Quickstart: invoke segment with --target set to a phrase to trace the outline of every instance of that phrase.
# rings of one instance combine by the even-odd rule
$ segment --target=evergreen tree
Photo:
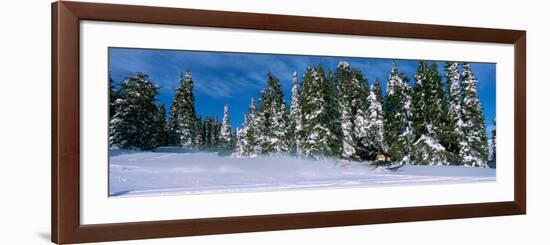
[[[385,138],[389,145],[389,153],[399,158],[401,158],[403,154],[399,149],[399,145],[397,143],[399,137],[401,133],[401,123],[398,119],[402,114],[402,104],[403,100],[400,88],[403,81],[401,76],[399,76],[399,71],[396,63],[394,62],[392,65],[391,71],[386,84],[386,97],[384,105],[385,130]]]
[[[119,97],[115,102],[116,114],[111,118],[110,123],[109,141],[112,148],[138,148],[144,150],[149,150],[157,146],[155,139],[156,135],[155,128],[158,124],[158,108],[155,102],[159,86],[150,80],[148,76],[142,73],[138,73],[126,79],[121,85]]]
[[[460,152],[460,142],[464,140],[465,136],[462,128],[464,124],[462,118],[463,118],[462,107],[462,91],[459,73],[458,64],[457,62],[446,62],[446,66],[445,66],[448,95],[447,100],[447,110],[446,110],[448,125],[445,129],[445,136],[442,140],[448,142],[443,144],[454,157],[458,156]]]
[[[426,135],[437,140],[440,133],[440,126],[444,113],[442,105],[443,103],[444,90],[441,82],[441,78],[438,72],[436,64],[432,63],[428,66],[425,61],[419,61],[417,73],[415,76],[416,84],[414,88],[413,103],[415,112],[414,112],[416,131],[418,135]]]
[[[496,168],[496,118],[493,118],[493,127],[491,131],[491,137],[489,145],[489,157],[488,166],[492,168]]]
[[[220,146],[219,144],[221,125],[217,117],[216,119],[212,119],[211,124],[211,129],[210,137],[211,135],[210,142],[210,150],[213,151],[218,151]]]
[[[154,136],[152,140],[156,141],[155,142],[155,146],[159,146],[166,145],[167,141],[167,128],[166,113],[166,109],[164,105],[159,105],[157,109],[157,112],[155,116],[155,125],[153,129],[153,134]]]
[[[203,148],[207,150],[211,150],[213,146],[212,141],[213,126],[211,118],[207,116],[205,116],[203,126],[204,134],[204,141]]]
[[[197,116],[196,119],[195,125],[196,129],[195,128],[196,134],[195,141],[195,145],[198,149],[202,150],[204,149],[205,141],[205,132],[204,127],[201,116]]]
[[[116,101],[119,97],[119,91],[116,89],[115,84],[115,83],[110,76],[109,79],[110,88],[109,97],[109,119],[111,119],[116,113]]]
[[[329,145],[331,150],[330,155],[335,156],[342,153],[342,148],[342,144],[341,146],[342,138],[341,123],[340,118],[338,98],[338,82],[333,72],[328,68],[327,74],[328,74],[322,87],[322,93],[326,98],[326,108],[328,116],[327,118],[328,122],[327,124],[328,128],[333,136],[331,141],[329,141]],[[320,63],[316,68],[324,75],[324,69]]]
[[[167,135],[166,144],[168,145],[175,146],[179,146],[179,137],[177,131],[178,133],[177,127],[178,129],[177,120],[176,121],[175,116],[172,112],[173,110],[174,104],[171,105],[167,126]]]
[[[260,136],[259,125],[260,127],[259,117],[257,117],[258,112],[256,110],[255,102],[252,96],[249,107],[249,112],[246,116],[245,121],[244,144],[243,149],[244,156],[255,156],[261,152],[259,141]]]
[[[288,111],[283,98],[283,94],[279,79],[270,72],[267,75],[267,87],[261,91],[260,107],[259,112],[256,116],[258,116],[259,124],[259,142],[262,154],[267,154],[287,152],[290,150],[290,144],[288,128],[287,124],[288,120]]]
[[[334,86],[331,76],[325,78],[325,72],[321,64],[313,68],[308,67],[306,72],[303,76],[302,81],[302,93],[301,97],[302,109],[302,120],[304,132],[307,132],[304,141],[303,150],[304,156],[315,158],[321,158],[327,156],[333,156],[341,153],[341,141],[338,137],[339,122],[337,118],[339,114],[337,111],[338,109]]]
[[[253,156],[257,153],[258,147],[256,143],[258,137],[255,134],[257,123],[255,125],[255,104],[254,99],[252,96],[249,108],[249,112],[245,115],[242,127],[237,129],[236,137],[235,156],[241,156],[248,157]]]
[[[363,137],[367,136],[367,113],[369,107],[368,98],[370,94],[368,87],[368,81],[365,79],[359,79],[363,82],[361,82],[360,104],[358,105],[354,120],[354,134],[357,140]],[[380,83],[377,79],[378,87]]]
[[[291,144],[291,152],[298,156],[298,157],[302,155],[302,148],[304,135],[302,121],[302,111],[301,113],[302,107],[300,101],[300,94],[297,74],[296,72],[293,73],[292,90],[291,104],[290,113],[290,136],[292,137]]]
[[[231,125],[229,115],[229,108],[227,104],[225,104],[224,109],[224,115],[223,117],[219,135],[219,149],[221,154],[226,154],[230,152],[232,148],[232,143],[233,139],[232,138]]]
[[[374,84],[374,88],[373,86],[372,91],[373,91],[375,96],[379,102],[382,102],[384,97],[383,96],[381,85],[381,82],[377,77]],[[367,93],[367,97],[370,96],[370,93]]]
[[[461,146],[459,155],[463,164],[470,166],[487,167],[488,151],[486,133],[485,119],[482,113],[483,108],[478,96],[477,87],[477,81],[468,63],[462,63],[462,70],[461,82],[463,93],[463,118],[464,124],[463,129],[465,137],[464,141],[460,142]]]
[[[355,143],[357,139],[354,132],[355,127],[354,122],[358,109],[363,103],[361,100],[361,85],[356,76],[357,73],[353,72],[349,64],[342,60],[337,67],[335,75],[338,91],[338,103],[340,114],[341,137],[342,151],[341,155],[347,157],[351,156],[355,151]]]
[[[197,134],[196,129],[196,120],[193,90],[194,84],[190,70],[187,70],[184,77],[180,72],[180,82],[177,88],[171,108],[170,113],[171,113],[170,120],[171,120],[169,124],[172,129],[173,133],[171,133],[177,137],[178,144],[182,147],[191,149],[195,147],[195,138]]]
[[[409,84],[409,80],[405,73],[400,73],[396,63],[394,62],[391,69],[386,86],[386,96],[384,104],[384,122],[385,140],[388,147],[388,152],[399,160],[404,163],[410,163],[413,156],[413,145],[415,137],[414,132],[414,128],[412,120],[412,89]]]
[[[236,141],[234,149],[234,155],[237,156],[244,156],[245,136],[246,134],[245,127],[241,128],[237,128],[236,131],[235,138],[236,136]],[[246,123],[246,116],[245,118],[245,125]]]
[[[384,113],[381,102],[382,98],[377,98],[376,91],[380,89],[380,83],[374,83],[377,84],[379,88],[373,87],[371,90],[368,97],[368,101],[369,107],[367,113],[366,138],[368,143],[364,145],[368,148],[381,149],[379,150],[385,151],[387,147],[386,148],[384,137],[384,122],[383,113]]]
[[[452,157],[450,153],[446,151],[445,147],[441,144],[440,139],[443,134],[443,126],[445,115],[442,105],[443,103],[444,90],[441,81],[441,77],[438,72],[436,64],[432,62],[429,67],[425,61],[419,61],[418,69],[415,76],[416,84],[414,88],[413,101],[413,107],[414,111],[413,115],[414,125],[418,140],[414,143],[416,152],[414,156],[416,164],[433,165],[447,164]]]

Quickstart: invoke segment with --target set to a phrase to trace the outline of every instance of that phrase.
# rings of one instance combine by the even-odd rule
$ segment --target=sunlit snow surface
[[[319,189],[339,187],[361,187],[407,185],[441,184],[492,181],[496,180],[495,169],[483,168],[441,166],[406,166],[394,171],[357,164],[344,164],[340,161],[330,160],[316,161],[285,157],[239,158],[218,156],[214,153],[179,153],[110,151],[109,178],[109,196],[140,196],[248,192],[284,190],[315,188]]]

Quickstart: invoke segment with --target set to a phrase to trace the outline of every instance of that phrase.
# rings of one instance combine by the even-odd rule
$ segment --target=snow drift
[[[344,165],[334,160],[314,160],[299,159],[292,157],[272,157],[252,158],[222,157],[214,153],[176,153],[168,151],[164,152],[138,152],[111,150],[110,155],[109,196],[118,196],[139,195],[143,196],[212,193],[267,191],[313,188],[356,187],[431,184],[458,183],[486,181],[496,181],[495,169],[449,166],[406,166],[394,172],[362,165]]]

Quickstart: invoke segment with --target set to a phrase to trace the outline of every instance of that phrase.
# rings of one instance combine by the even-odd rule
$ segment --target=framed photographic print
[[[525,187],[525,31],[263,14],[61,1],[52,4],[52,241],[58,244],[354,225],[525,214],[526,210]]]

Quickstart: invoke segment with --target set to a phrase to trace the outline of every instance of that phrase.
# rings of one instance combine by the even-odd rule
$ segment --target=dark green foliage
[[[486,166],[486,162],[488,158],[488,150],[486,134],[485,118],[482,113],[483,107],[479,99],[477,91],[477,80],[468,63],[463,63],[462,66],[463,70],[461,78],[461,81],[463,93],[463,110],[462,119],[464,123],[463,129],[465,137],[465,141],[460,143],[464,145],[460,154],[463,164],[474,166]]]
[[[197,149],[202,150],[204,149],[205,141],[205,133],[204,126],[202,122],[202,118],[199,114],[199,116],[197,116],[195,124],[196,129],[196,133],[195,144],[197,148]]]
[[[109,83],[110,87],[109,92],[109,119],[111,119],[116,113],[116,108],[115,104],[117,99],[119,98],[120,94],[119,90],[116,89],[115,82],[111,79],[113,78],[109,77]]]
[[[490,151],[488,166],[492,168],[496,168],[496,157],[497,159],[496,152],[496,118],[493,118],[493,128],[491,131]]]
[[[268,154],[286,152],[290,151],[291,139],[287,123],[289,122],[289,113],[283,97],[283,93],[279,79],[270,72],[267,75],[267,87],[263,89],[260,93],[259,109],[256,115],[258,121],[259,137],[258,142],[261,150],[260,151],[261,154]]]
[[[234,141],[231,128],[231,123],[229,117],[229,108],[227,104],[224,107],[224,114],[221,125],[219,135],[219,139],[218,154],[223,155],[229,155],[234,148]]]
[[[110,121],[110,130],[109,141],[111,147],[127,149],[136,148],[143,150],[149,150],[157,146],[158,129],[159,121],[159,109],[155,103],[158,87],[159,86],[149,80],[148,76],[142,73],[138,73],[126,79],[121,85],[119,93],[119,97],[114,103],[116,113],[112,117]]]
[[[340,62],[337,68],[334,76],[338,95],[338,110],[340,125],[340,132],[342,155],[348,157],[352,155],[355,151],[355,147],[357,139],[355,132],[355,118],[359,109],[364,109],[364,101],[362,101],[362,90],[361,86],[362,74],[356,70],[352,70],[347,62]]]
[[[166,110],[164,105],[159,105],[157,109],[157,113],[155,117],[155,124],[153,129],[153,133],[155,142],[155,146],[161,146],[166,145],[168,140],[167,137],[167,132],[168,128],[167,127],[166,114]]]
[[[329,71],[328,78],[321,64],[312,68],[308,68],[302,79],[302,92],[301,96],[303,128],[306,133],[303,150],[305,156],[314,157],[334,156],[340,153],[339,126],[337,99],[334,78]]]
[[[412,90],[409,84],[409,80],[405,73],[400,73],[396,64],[394,62],[389,76],[386,89],[386,95],[384,105],[384,119],[385,139],[388,147],[387,151],[397,159],[407,163],[411,160],[413,153],[413,144],[415,139],[413,123],[412,122],[412,100],[411,96]]]
[[[180,82],[177,88],[172,105],[170,109],[170,123],[169,121],[171,139],[171,143],[175,143],[185,148],[191,149],[195,148],[196,136],[197,135],[196,128],[196,119],[193,90],[194,84],[190,70],[187,70],[184,77],[183,73],[180,74]]]
[[[460,86],[460,80],[457,62],[445,62],[445,77],[446,93],[448,95],[444,97],[443,104],[443,108],[444,114],[442,128],[441,126],[440,142],[452,156],[452,161],[459,161],[458,157],[461,147],[459,142],[463,140],[462,123],[462,90]]]
[[[445,148],[442,144],[448,140],[445,133],[446,129],[446,124],[448,120],[444,105],[445,101],[445,90],[435,62],[433,62],[429,65],[424,61],[420,61],[418,67],[415,77],[416,81],[412,98],[413,108],[413,123],[417,139],[415,153],[414,157],[416,162],[420,164],[442,164],[448,162],[452,155]]]

